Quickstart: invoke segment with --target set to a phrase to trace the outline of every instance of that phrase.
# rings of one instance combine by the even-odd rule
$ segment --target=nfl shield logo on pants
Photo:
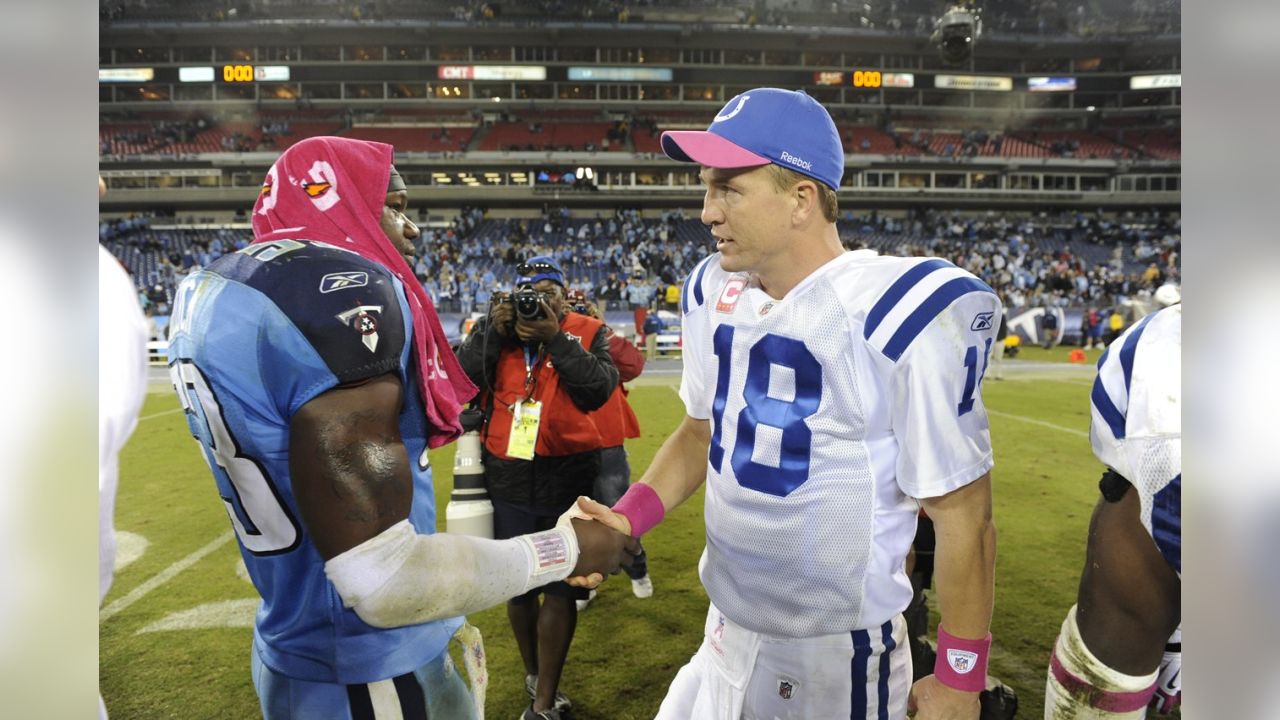
[[[794,686],[792,682],[780,679],[778,686],[778,695],[784,700],[789,700],[792,698],[794,690]]]

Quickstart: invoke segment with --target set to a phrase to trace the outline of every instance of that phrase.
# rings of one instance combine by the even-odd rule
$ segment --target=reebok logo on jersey
[[[954,649],[947,649],[947,662],[952,669],[959,674],[963,675],[969,672],[976,666],[977,656],[976,652]]]
[[[782,151],[780,158],[782,161],[794,166],[801,168],[807,171],[812,171],[812,165],[811,163],[800,158],[792,155],[785,151]]]
[[[379,339],[377,318],[369,313],[381,313],[384,306],[361,305],[334,316],[341,322],[349,326],[361,335],[362,342],[371,352],[375,352]]]
[[[722,290],[717,302],[716,307],[717,311],[721,313],[732,313],[746,283],[745,279],[738,276],[730,278]]]
[[[321,278],[319,293],[325,294],[340,290],[366,286],[368,282],[368,275],[364,272],[342,272],[327,274]]]
[[[982,331],[990,329],[993,324],[993,320],[994,312],[983,312],[977,314],[971,324],[971,331]]]

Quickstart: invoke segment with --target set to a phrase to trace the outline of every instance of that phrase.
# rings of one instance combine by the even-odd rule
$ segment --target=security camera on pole
[[[958,65],[969,61],[972,56],[973,50],[981,31],[980,9],[968,3],[959,3],[949,8],[937,21],[931,40],[938,48],[942,60],[949,65]]]

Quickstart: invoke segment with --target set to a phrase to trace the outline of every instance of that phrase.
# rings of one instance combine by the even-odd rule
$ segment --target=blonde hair
[[[780,192],[786,192],[790,190],[802,180],[812,180],[818,188],[818,200],[824,217],[828,222],[835,223],[838,218],[838,199],[835,191],[822,182],[775,164],[770,163],[766,168],[775,187]]]

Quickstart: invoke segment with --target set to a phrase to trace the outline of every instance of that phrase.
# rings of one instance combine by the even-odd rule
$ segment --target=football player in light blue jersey
[[[568,575],[610,572],[625,559],[631,540],[597,523],[566,517],[552,530],[502,541],[435,534],[435,499],[426,451],[457,437],[457,411],[474,391],[445,343],[437,316],[410,271],[418,229],[405,217],[407,194],[387,144],[317,137],[296,144],[273,164],[254,210],[255,243],[189,276],[179,287],[170,338],[171,376],[234,528],[251,578],[263,598],[253,632],[252,670],[264,718],[472,718],[477,710],[446,650],[450,639],[464,624],[464,616]]]
[[[1180,628],[1181,534],[1181,303],[1147,316],[1114,341],[1101,358],[1091,396],[1091,441],[1095,455],[1107,468],[1100,483],[1101,496],[1091,519],[1086,560],[1075,605],[1070,609],[1054,647],[1047,680],[1045,718],[1143,718],[1149,705],[1161,713],[1171,712],[1181,700],[1181,633]]]
[[[694,268],[681,295],[684,366],[680,393],[688,415],[663,446],[644,475],[611,510],[582,500],[591,515],[639,537],[704,484],[707,545],[698,569],[711,601],[703,645],[673,681],[657,718],[903,718],[914,704],[918,718],[977,718],[990,650],[996,532],[991,517],[992,444],[980,387],[999,321],[1000,303],[994,292],[971,274],[940,259],[879,257],[868,251],[845,252],[835,223],[844,156],[837,129],[824,107],[803,93],[760,87],[731,99],[704,132],[667,131],[661,141],[668,157],[699,164],[706,189],[701,217],[716,240],[716,252]],[[935,582],[940,602],[939,663],[914,686],[903,612],[913,595],[904,567],[922,505],[938,531]]]

